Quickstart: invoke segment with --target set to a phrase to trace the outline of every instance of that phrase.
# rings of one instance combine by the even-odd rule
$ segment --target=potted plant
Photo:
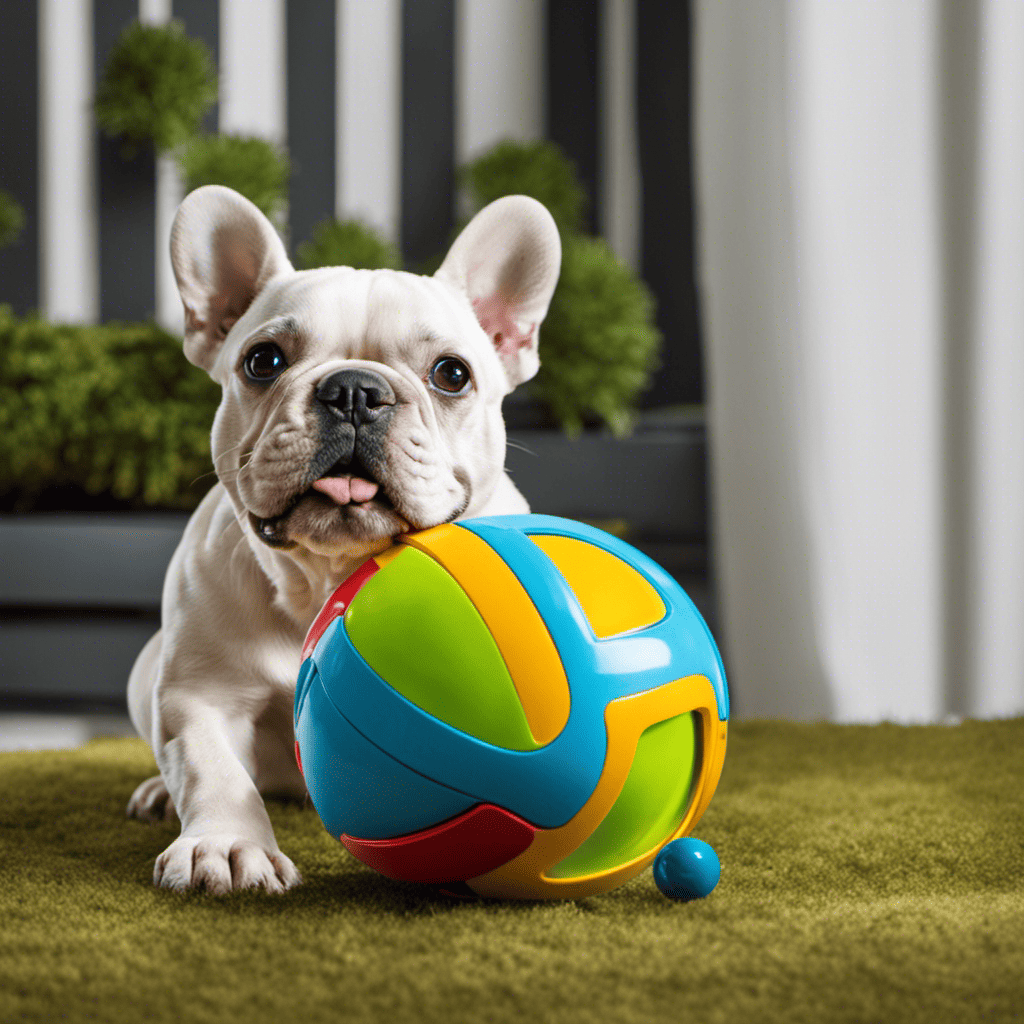
[[[540,333],[541,368],[535,379],[509,397],[505,407],[510,443],[507,465],[515,480],[537,510],[591,520],[623,536],[649,553],[688,586],[709,619],[713,614],[706,578],[706,495],[703,409],[690,407],[641,416],[636,405],[657,366],[662,339],[654,320],[654,299],[646,285],[616,257],[604,240],[585,235],[582,225],[588,199],[569,160],[552,143],[504,141],[461,170],[460,180],[467,193],[471,213],[498,197],[519,191],[542,201],[556,220],[563,243],[562,273]]]

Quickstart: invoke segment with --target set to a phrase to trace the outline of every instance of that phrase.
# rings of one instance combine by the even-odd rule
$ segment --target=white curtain
[[[773,0],[698,0],[695,12],[696,149],[701,287],[706,337],[714,537],[722,639],[736,714],[748,717],[915,722],[1024,714],[1024,0]]]

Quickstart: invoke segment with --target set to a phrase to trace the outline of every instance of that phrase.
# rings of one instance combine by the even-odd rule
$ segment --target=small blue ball
[[[713,848],[704,841],[693,838],[681,838],[668,843],[659,853],[654,862],[653,873],[658,888],[667,897],[686,901],[707,897],[719,882],[721,870],[719,859]]]

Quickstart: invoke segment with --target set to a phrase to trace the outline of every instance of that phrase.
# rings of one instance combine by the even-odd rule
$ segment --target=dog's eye
[[[449,394],[457,394],[466,390],[471,382],[471,376],[469,368],[465,363],[455,357],[444,357],[436,362],[430,372],[429,379],[431,384],[438,389]]]
[[[249,379],[261,382],[273,381],[287,368],[287,362],[279,347],[273,343],[266,342],[256,345],[246,356],[243,364],[245,373]]]

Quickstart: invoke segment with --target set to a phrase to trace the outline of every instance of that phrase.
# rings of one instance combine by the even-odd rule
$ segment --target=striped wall
[[[0,187],[14,194],[26,211],[27,225],[17,245],[0,251],[0,300],[20,310],[38,308],[50,319],[78,322],[155,317],[171,329],[180,329],[181,312],[167,253],[168,230],[182,192],[172,161],[141,156],[128,163],[116,144],[99,136],[90,113],[97,76],[117,35],[134,17],[157,24],[174,17],[212,48],[220,69],[220,103],[207,119],[208,129],[254,134],[287,146],[294,166],[285,231],[294,247],[326,216],[359,216],[398,242],[411,263],[429,257],[444,245],[457,215],[456,167],[502,138],[552,138],[574,159],[594,200],[589,225],[656,288],[667,345],[665,364],[650,401],[698,401],[702,392],[693,268],[689,134],[688,4],[659,4],[649,0],[228,0],[22,0],[4,7],[0,47]]]

